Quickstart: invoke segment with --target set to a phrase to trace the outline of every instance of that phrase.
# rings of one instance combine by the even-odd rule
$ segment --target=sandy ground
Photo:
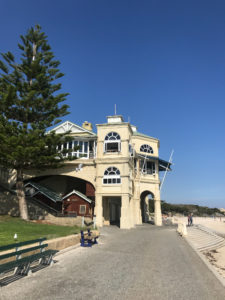
[[[211,264],[215,267],[219,274],[223,276],[225,279],[225,246],[214,250],[208,251],[203,253],[207,258]],[[193,219],[193,223],[196,225],[200,224],[214,231],[219,235],[223,236],[225,239],[225,217],[223,218],[218,218],[220,217],[215,218],[195,217]],[[175,218],[185,222],[188,223],[186,217],[181,217],[177,218],[177,217]]]
[[[211,263],[217,270],[219,274],[223,276],[225,279],[225,246],[214,250],[209,251],[205,253],[204,253],[207,258]],[[225,238],[225,218],[217,218],[213,219],[209,218],[200,218],[196,218],[195,223],[203,225],[215,231],[220,235],[224,236]]]
[[[209,261],[215,268],[220,275],[225,278],[225,247],[222,247],[218,249],[205,252],[203,252],[203,253]]]

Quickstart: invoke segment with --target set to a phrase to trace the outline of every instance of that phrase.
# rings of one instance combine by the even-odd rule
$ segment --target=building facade
[[[92,125],[85,121],[81,127],[69,121],[63,123],[52,129],[57,133],[61,133],[69,131],[74,140],[58,146],[58,150],[69,149],[73,149],[74,146],[78,146],[78,150],[65,155],[71,155],[77,159],[66,162],[63,168],[55,170],[47,170],[43,172],[27,172],[25,180],[28,181],[34,180],[57,193],[62,197],[74,190],[78,191],[89,197],[90,189],[94,206],[94,212],[97,226],[116,224],[121,228],[128,229],[149,220],[149,199],[154,200],[154,219],[155,225],[162,225],[160,194],[160,185],[159,172],[170,168],[170,163],[159,158],[159,148],[160,144],[158,139],[139,133],[136,127],[124,121],[122,116],[115,115],[107,117],[107,122],[103,124],[97,124],[97,133],[92,132]],[[3,175],[7,178],[12,178],[10,176]],[[12,179],[9,185],[13,185]]]

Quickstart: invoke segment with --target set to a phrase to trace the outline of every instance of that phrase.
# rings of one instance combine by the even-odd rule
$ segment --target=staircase
[[[6,187],[0,185],[0,215],[6,215],[8,214],[12,216],[19,216],[19,208],[17,196],[15,191]],[[33,197],[27,197],[29,196],[26,197],[28,208],[28,212],[31,219],[35,219],[35,216],[37,215],[47,216],[45,215],[50,214],[56,217],[63,217],[62,213],[59,211],[49,206],[43,202]]]
[[[189,242],[196,250],[203,251],[215,249],[220,247],[225,246],[225,239],[214,232],[208,228],[205,227],[201,225],[195,225],[193,226],[187,227],[187,234],[186,238]]]
[[[26,200],[31,203],[35,205],[36,205],[42,209],[43,209],[50,214],[51,214],[56,217],[63,217],[64,215],[62,213],[55,209],[49,206],[43,202],[34,197],[26,197]]]

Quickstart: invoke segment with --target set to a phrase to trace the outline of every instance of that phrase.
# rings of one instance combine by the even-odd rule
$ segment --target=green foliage
[[[3,59],[0,62],[0,164],[8,168],[13,168],[19,170],[23,170],[33,168],[39,169],[44,168],[52,168],[60,166],[65,159],[62,153],[57,153],[56,146],[61,143],[63,138],[67,140],[71,138],[61,135],[57,135],[53,132],[46,134],[46,130],[59,122],[61,117],[67,114],[68,105],[62,104],[66,99],[67,93],[57,93],[61,88],[61,84],[56,80],[64,75],[58,69],[60,62],[54,59],[54,55],[49,44],[48,44],[46,35],[42,32],[40,26],[30,28],[25,36],[21,36],[21,43],[17,45],[21,51],[20,61],[16,62],[13,54],[9,52],[1,54]],[[74,150],[71,149],[63,152],[69,152]]]
[[[217,213],[222,214],[219,209],[215,208],[211,208],[195,205],[176,204],[170,204],[163,201],[161,206],[163,214],[164,213],[170,213],[175,214],[177,213],[182,214],[187,216],[188,214],[192,213],[197,216],[211,215],[215,215]]]

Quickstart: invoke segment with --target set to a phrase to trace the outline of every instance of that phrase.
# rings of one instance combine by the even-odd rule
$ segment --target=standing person
[[[190,226],[190,216],[192,215],[188,214],[188,226]]]
[[[190,214],[190,226],[194,225],[193,224],[193,214]]]

